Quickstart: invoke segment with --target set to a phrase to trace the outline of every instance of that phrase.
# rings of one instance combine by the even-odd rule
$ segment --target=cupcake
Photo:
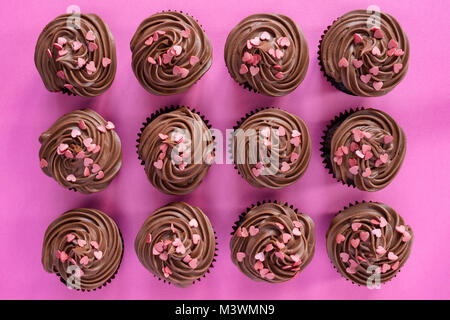
[[[264,202],[254,205],[241,215],[239,220],[233,228],[232,237],[230,242],[231,258],[234,264],[249,278],[256,281],[265,281],[271,283],[280,283],[292,279],[310,263],[313,257],[315,249],[314,223],[310,217],[304,214],[298,213],[296,209],[286,203],[278,202]]]
[[[61,92],[86,97],[93,97],[104,93],[111,85],[114,79],[117,67],[115,41],[106,23],[96,14],[80,14],[75,17],[71,14],[62,14],[48,24],[41,33],[36,44],[34,60],[37,69],[47,90],[54,92]]]
[[[63,187],[86,194],[102,191],[108,186],[120,170],[122,162],[122,151],[120,138],[114,130],[115,126],[111,121],[107,121],[97,113],[90,109],[74,110],[62,116],[46,131],[38,138],[41,145],[39,153],[40,167],[46,175],[53,178]]]
[[[413,239],[413,233],[410,226],[406,225],[402,217],[393,209],[385,204],[377,202],[365,202],[349,206],[337,214],[332,221],[326,235],[328,255],[337,271],[345,278],[358,285],[372,287],[377,286],[394,278],[403,266],[410,255]]]
[[[184,202],[173,202],[156,210],[151,216],[146,219],[135,240],[135,250],[138,257],[143,266],[158,278],[183,288],[188,287],[206,275],[215,261],[216,241],[215,233],[208,218],[200,208],[192,206]]]
[[[42,263],[45,270],[50,273],[55,273],[68,288],[73,289],[90,291],[105,286],[114,278],[121,263],[123,252],[123,242],[121,234],[115,222],[103,212],[93,209],[81,208],[67,211],[51,223],[45,233],[42,252]]]
[[[240,85],[250,90],[269,96],[283,96],[295,90],[303,80],[307,72],[309,60],[308,47],[305,37],[296,23],[289,17],[279,14],[262,14],[250,15],[241,21],[229,34],[225,45],[225,61],[231,77]]]
[[[130,46],[132,53],[132,68],[137,79],[146,90],[156,95],[171,95],[185,91],[197,82],[210,68],[212,61],[212,47],[208,37],[198,22],[192,17],[184,13],[173,11],[168,11],[155,14],[144,20],[139,26],[131,41]]]
[[[311,157],[311,141],[308,129],[304,121],[297,116],[276,108],[267,108],[251,112],[235,126],[231,144],[234,164],[239,173],[247,182],[256,187],[263,188],[279,189],[290,185],[297,181],[306,171]]]
[[[405,76],[408,68],[409,54],[409,42],[405,33],[396,19],[387,13],[375,12],[368,10],[356,10],[347,13],[335,21],[325,32],[320,42],[319,49],[319,63],[324,74],[330,83],[341,91],[351,95],[368,97],[385,95],[401,82]]]
[[[380,110],[370,108],[366,109],[358,109],[347,111],[336,117],[327,128],[322,139],[322,156],[326,167],[334,178],[346,185],[355,187],[364,191],[376,191],[384,188],[392,181],[399,171],[404,159],[406,151],[406,138],[404,132],[391,116]]]
[[[207,120],[195,111],[183,106],[171,106],[156,112],[144,122],[137,139],[138,156],[144,166],[148,178],[155,188],[167,194],[181,195],[191,193],[202,181],[214,160],[214,140]]]

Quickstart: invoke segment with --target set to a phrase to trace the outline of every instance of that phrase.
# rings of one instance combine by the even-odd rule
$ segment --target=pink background
[[[0,212],[0,298],[13,299],[238,299],[450,299],[449,272],[449,169],[448,165],[450,132],[449,65],[448,58],[449,46],[448,1],[333,1],[255,1],[251,0],[207,1],[4,1],[0,14],[0,59],[2,84],[0,88],[0,166],[0,197],[2,205]],[[240,117],[257,106],[277,106],[302,117],[310,129],[313,146],[311,162],[305,176],[291,187],[276,191],[256,189],[245,182],[230,165],[214,165],[201,186],[189,196],[177,197],[161,194],[149,183],[135,154],[135,141],[141,122],[155,110],[168,104],[184,104],[196,107],[219,129],[231,128]],[[391,93],[379,98],[353,97],[337,91],[326,82],[317,65],[317,45],[323,30],[337,17],[353,9],[364,9],[373,3],[398,19],[408,35],[411,44],[410,65],[406,78]],[[345,205],[356,200],[372,200],[385,202],[397,210],[413,228],[416,236],[410,259],[397,277],[379,290],[358,287],[340,277],[330,264],[325,248],[325,234],[332,216]],[[110,27],[117,43],[118,71],[112,87],[101,97],[88,99],[47,92],[35,68],[33,60],[35,42],[44,25],[75,3],[85,12],[99,14]],[[343,186],[332,179],[322,165],[319,151],[320,136],[327,122],[337,113],[354,106],[372,106],[390,113],[406,131],[408,147],[404,164],[396,179],[384,190],[374,193],[366,193]],[[248,205],[262,199],[280,199],[288,201],[313,218],[316,224],[316,254],[311,264],[293,281],[276,285],[253,282],[240,273],[230,260],[229,244],[231,227],[239,214]],[[307,75],[300,87],[287,97],[271,98],[244,91],[228,76],[223,57],[224,42],[228,33],[242,18],[254,13],[273,11],[288,15],[298,22],[309,44],[310,63]],[[60,115],[88,105],[115,123],[123,144],[124,166],[109,188],[98,194],[84,195],[63,189],[39,170],[38,138]],[[209,72],[188,92],[170,97],[156,97],[146,92],[132,74],[129,42],[139,23],[151,14],[168,9],[184,10],[197,18],[205,29],[213,45],[213,64]],[[40,259],[43,235],[49,223],[63,212],[76,207],[92,207],[105,211],[117,222],[124,236],[125,250],[122,265],[115,280],[102,290],[90,293],[73,292],[65,288],[55,276],[44,271]],[[218,235],[219,255],[212,272],[202,281],[187,289],[180,289],[156,280],[138,261],[133,246],[135,236],[146,217],[157,208],[173,200],[182,200],[201,207],[209,216]]]

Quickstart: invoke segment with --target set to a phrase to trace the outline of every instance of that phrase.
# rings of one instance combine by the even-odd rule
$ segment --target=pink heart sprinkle
[[[341,254],[340,252],[340,257],[343,263],[344,261],[344,263],[348,262],[349,258],[349,254],[344,252],[342,252]]]
[[[147,46],[150,46],[153,42],[154,41],[153,36],[151,36],[143,43]]]
[[[350,146],[350,151],[353,152],[354,152],[359,149],[359,145],[357,143],[353,142],[352,142]]]
[[[103,67],[107,67],[111,62],[111,59],[107,58],[108,57],[103,57],[102,60],[102,65]]]
[[[356,269],[350,268],[346,268],[346,272],[349,274],[355,274],[356,273]]]
[[[68,52],[67,50],[59,50],[58,52],[58,56],[60,56],[60,57],[65,55],[69,53]]]
[[[74,138],[81,135],[81,131],[77,128],[73,128],[75,129],[72,129],[71,134],[72,137]]]
[[[377,28],[374,33],[374,37],[377,39],[382,39],[384,36],[383,32],[381,31],[382,30]]]
[[[383,163],[387,163],[388,161],[388,155],[389,154],[385,153],[381,155],[380,154],[380,159]]]
[[[354,44],[358,44],[358,43],[362,42],[363,38],[357,33],[353,34],[353,36]]]
[[[300,145],[300,137],[295,137],[291,139],[290,138],[290,143],[294,145],[296,147]]]
[[[193,234],[192,236],[192,240],[194,244],[198,244],[198,242],[199,242],[201,238],[199,234]]]
[[[71,242],[75,239],[75,235],[71,234],[67,234],[66,236],[66,240],[67,242]]]
[[[288,242],[292,237],[291,235],[287,233],[283,233],[282,235],[282,239],[283,243],[288,243]]]
[[[353,231],[357,231],[362,225],[361,223],[353,223],[352,222],[351,227]]]
[[[90,41],[94,41],[96,38],[94,33],[92,32],[94,31],[89,30],[86,34],[85,39],[86,37],[86,40]]]
[[[361,60],[354,59],[353,58],[352,63],[355,68],[359,68],[363,65],[363,61]]]
[[[92,164],[93,162],[94,161],[90,158],[84,158],[84,166],[86,167]]]
[[[347,68],[349,65],[348,60],[344,57],[343,57],[339,60],[338,65],[338,67],[343,67]]]
[[[376,250],[376,253],[379,255],[384,255],[386,253],[386,249],[384,247],[380,246],[378,246]]]
[[[395,48],[395,51],[394,55],[396,56],[400,56],[404,55],[404,51],[401,49],[397,48],[396,50]]]
[[[107,121],[107,123],[105,127],[106,129],[111,130],[115,128],[115,126],[111,121]]]
[[[387,222],[385,218],[384,217],[380,217],[380,227],[385,227],[387,224]]]
[[[349,242],[351,242],[352,247],[356,248],[358,247],[360,243],[360,239],[356,238],[357,239],[353,239]]]
[[[299,155],[295,152],[292,152],[290,156],[290,159],[291,163],[292,163],[299,159]]]
[[[243,56],[242,59],[243,62],[251,63],[253,60],[253,55],[250,53],[246,51]]]
[[[369,74],[365,74],[367,75],[361,75],[360,78],[363,83],[368,83],[371,79],[371,75]]]
[[[270,40],[271,38],[270,34],[266,31],[265,31],[261,33],[260,38],[262,40]]]
[[[244,259],[246,255],[244,252],[238,252],[237,251],[236,256],[238,262],[242,262]]]
[[[88,46],[88,50],[91,52],[92,52],[98,49],[98,45],[93,42],[89,42]]]
[[[369,232],[363,231],[361,232],[360,233],[360,237],[362,241],[367,241],[370,236]]]
[[[274,246],[270,243],[266,245],[265,252],[269,252],[273,250],[274,248]]]
[[[67,43],[67,39],[63,37],[58,37],[57,39],[57,43],[61,45],[62,46],[66,44]]]
[[[256,65],[262,60],[262,57],[258,54],[254,54],[253,57],[254,58],[250,61],[249,62],[253,65],[255,66]]]
[[[280,251],[276,251],[278,252],[275,252],[275,256],[279,258],[279,259],[283,259],[284,257],[284,253]]]
[[[257,35],[256,37],[250,40],[250,44],[253,46],[259,46],[260,44],[260,39]]]
[[[72,44],[73,51],[77,51],[82,47],[82,43],[78,41],[73,41]]]
[[[87,256],[83,256],[80,260],[79,263],[83,265],[87,265],[89,262],[89,258]]]
[[[98,180],[102,179],[104,176],[104,172],[103,171],[99,171],[95,178]]]
[[[389,49],[387,52],[388,57],[389,56],[393,56],[395,53],[397,49],[395,48],[391,48],[393,49]]]
[[[199,62],[201,60],[196,56],[191,56],[190,59],[190,64],[193,66]]]
[[[191,32],[192,31],[188,28],[185,29],[180,32],[180,33],[183,38],[189,38]]]
[[[277,44],[281,47],[288,47],[290,46],[290,42],[288,38],[286,37],[282,37],[277,39]]]
[[[377,238],[381,237],[381,229],[373,229],[372,231],[372,235],[373,233]]]
[[[370,168],[368,167],[367,167],[362,174],[362,177],[369,177],[371,174],[372,173]]]
[[[258,177],[260,175],[261,171],[260,169],[256,168],[252,168],[252,172],[255,177]]]
[[[163,242],[160,242],[156,243],[153,247],[154,251],[155,251],[159,254],[164,251],[164,246]]]
[[[381,53],[380,49],[376,46],[374,46],[371,52],[372,52],[372,54],[376,56],[380,56],[381,54]]]
[[[91,240],[90,245],[96,249],[100,248],[99,247],[99,246],[98,242],[94,241],[92,241]]]
[[[84,120],[80,120],[78,126],[81,130],[86,130],[87,128],[86,124],[85,124]]]
[[[194,218],[195,219],[191,219],[189,222],[189,226],[195,228],[199,227],[198,226],[198,223],[196,219]]]
[[[169,136],[162,133],[159,133],[158,135],[161,140],[166,140],[168,137]]]
[[[66,179],[67,181],[72,182],[76,182],[76,177],[72,174],[71,174],[67,176]]]
[[[167,266],[166,266],[162,268],[163,272],[165,278],[168,278],[172,273],[171,269]]]
[[[58,43],[54,43],[54,47],[58,50],[62,50],[63,48],[63,46]]]
[[[385,137],[384,135],[384,144],[388,144],[392,142],[394,139],[394,137],[390,135],[386,135]]]
[[[368,152],[369,151],[371,151],[372,147],[370,145],[364,144],[363,144],[361,148],[361,149],[364,154]]]
[[[302,234],[300,230],[296,227],[294,229],[293,227],[292,233],[296,236],[301,236]]]
[[[403,234],[406,230],[406,229],[404,225],[398,225],[400,226],[396,226],[395,228],[398,232]]]
[[[402,240],[403,242],[407,242],[411,240],[412,237],[411,236],[409,232],[405,231],[403,234]]]
[[[65,157],[71,159],[75,158],[74,157],[71,151],[70,150],[66,150],[64,154]]]
[[[172,48],[175,56],[176,56],[180,55],[182,51],[182,47],[178,45],[174,45],[176,46],[172,46],[174,47]]]
[[[40,167],[41,169],[47,167],[48,167],[48,163],[45,159],[41,159],[40,162]]]
[[[101,169],[101,167],[97,164],[96,163],[92,165],[92,172],[95,173],[99,172]]]
[[[382,88],[383,84],[383,82],[381,81],[376,82],[374,81],[372,85],[373,85],[373,88],[377,91],[378,91]]]
[[[396,63],[398,64],[394,64],[393,67],[393,72],[397,74],[402,69],[403,65],[400,63]]]
[[[283,51],[279,50],[281,49],[276,49],[275,52],[275,58],[278,60],[280,60],[284,55]]]
[[[192,259],[192,258],[188,253],[183,259],[182,261],[186,263],[189,263]]]
[[[390,271],[391,266],[388,264],[384,263],[381,268],[381,272],[384,273],[388,271],[389,269]]]
[[[345,240],[345,238],[342,234],[338,234],[336,237],[336,241],[338,245],[339,244]]]
[[[257,67],[251,66],[250,68],[250,72],[252,76],[256,76],[259,72],[260,71],[259,67]]]
[[[394,261],[398,259],[398,256],[393,253],[394,252],[389,252],[388,255],[388,259]]]
[[[356,175],[357,175],[359,171],[359,167],[358,166],[354,166],[350,168],[349,171],[351,174]]]
[[[286,162],[284,161],[283,160],[282,165],[280,169],[281,172],[286,172],[290,169],[290,165]]]
[[[65,76],[63,70],[62,72],[61,70],[56,73],[56,74],[60,79],[65,80]]]
[[[156,62],[155,59],[151,57],[148,57],[147,60],[150,64],[154,64],[155,66]]]
[[[399,261],[398,261],[394,263],[391,268],[393,269],[391,270],[397,270],[399,266]]]
[[[47,56],[51,59],[52,58],[52,54],[50,49],[47,49],[46,54],[47,52]]]
[[[82,239],[78,239],[77,242],[78,246],[83,247],[88,243],[86,241]]]
[[[248,72],[248,68],[245,64],[241,64],[241,66],[239,72],[240,74],[244,74]]]
[[[100,132],[105,133],[106,133],[106,129],[105,126],[101,125],[99,125],[96,127]]]
[[[388,43],[388,49],[390,49],[397,48],[398,47],[398,43],[393,39],[391,39]]]
[[[96,69],[94,61],[90,61],[87,65],[86,63],[86,69],[87,71],[92,73],[96,72],[97,69]]]
[[[375,66],[369,69],[369,71],[370,73],[376,76],[377,74],[378,76],[379,71],[379,67],[377,66]]]
[[[282,72],[278,72],[275,74],[275,78],[280,79],[278,80],[284,79],[284,73]]]
[[[250,226],[249,231],[250,236],[254,236],[259,233],[259,229],[253,226]]]
[[[103,255],[102,251],[94,251],[94,255],[97,260],[100,260],[101,259]]]
[[[263,262],[265,260],[264,253],[262,252],[260,252],[255,255],[255,259],[261,261],[259,262]]]
[[[90,171],[88,167],[85,167],[83,175],[86,177],[90,175]]]

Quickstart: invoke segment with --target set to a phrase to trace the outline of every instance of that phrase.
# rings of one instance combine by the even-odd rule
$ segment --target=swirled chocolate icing
[[[277,283],[287,281],[293,278],[310,263],[314,254],[315,246],[314,223],[310,217],[304,214],[300,214],[290,205],[274,202],[258,204],[247,211],[241,218],[232,234],[232,238],[230,242],[231,256],[233,263],[246,275],[250,278],[257,281],[266,281],[270,283]]]
[[[72,189],[86,194],[101,191],[107,187],[120,170],[122,162],[122,151],[120,138],[114,130],[114,124],[106,120],[93,110],[89,109],[82,109],[65,114],[60,118],[46,131],[38,138],[41,145],[39,153],[40,167],[45,174],[54,179],[65,188]]]
[[[93,290],[107,284],[115,275],[120,265],[123,253],[123,244],[120,232],[115,222],[103,212],[93,209],[80,208],[67,211],[51,223],[45,233],[42,252],[42,263],[45,271],[57,274],[66,285],[71,288],[85,290]]]
[[[306,39],[296,23],[288,17],[280,14],[265,14],[261,13],[249,16],[241,21],[229,34],[225,46],[225,61],[230,74],[237,82],[258,92],[270,96],[283,96],[295,90],[305,77],[308,68],[309,56]]]
[[[144,166],[148,178],[155,188],[167,194],[186,194],[192,192],[202,181],[214,160],[214,143],[212,134],[202,117],[187,107],[176,107],[156,113],[152,119],[148,118],[138,140],[138,155]]]
[[[92,97],[102,94],[110,87],[114,79],[116,71],[116,52],[114,39],[106,23],[96,14],[62,14],[48,24],[41,33],[36,44],[34,60],[37,68],[46,88],[53,93],[61,91],[85,97]]]
[[[404,132],[391,116],[379,110],[369,108],[351,113],[343,122],[328,130],[327,136],[333,135],[331,139],[326,139],[329,143],[329,157],[334,175],[336,179],[364,191],[376,191],[385,187],[392,181],[399,171],[404,159],[406,151],[406,138]]]
[[[196,20],[190,16],[180,12],[168,11],[155,14],[146,19],[141,23],[131,41],[130,46],[132,53],[132,67],[136,77],[142,86],[151,93],[159,95],[170,95],[185,91],[197,82],[210,68],[212,61],[212,46],[206,34]]]
[[[409,257],[413,240],[413,233],[410,226],[406,225],[402,217],[393,209],[386,204],[375,202],[354,204],[336,215],[332,221],[326,236],[327,242],[327,250],[329,257],[339,273],[349,280],[359,285],[373,285],[374,279],[379,278],[381,284],[394,278]]]
[[[188,287],[206,274],[214,261],[216,247],[215,234],[209,219],[198,207],[194,207],[184,202],[173,202],[160,208],[147,218],[140,230],[135,240],[135,250],[138,257],[143,266],[160,279],[166,280],[179,287]]]
[[[297,116],[276,108],[267,108],[252,114],[236,127],[233,138],[233,152],[234,162],[239,174],[253,186],[277,189],[285,187],[295,182],[306,172],[311,156],[311,141],[308,129],[304,121]]]
[[[337,19],[328,29],[322,39],[320,47],[320,58],[325,74],[333,79],[337,84],[342,84],[349,93],[360,96],[381,96],[392,90],[405,76],[408,68],[409,54],[409,43],[408,38],[396,19],[387,13],[373,12],[362,10],[354,10]]]

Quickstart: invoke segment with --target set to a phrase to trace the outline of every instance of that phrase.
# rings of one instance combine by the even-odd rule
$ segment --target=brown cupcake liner
[[[345,210],[360,203],[370,203],[374,202],[370,200],[368,201],[362,200],[360,201],[355,201],[350,203],[341,210],[340,210],[333,216],[335,217]],[[338,270],[335,265],[329,257],[328,257],[331,264],[333,268],[343,279],[350,282],[354,285],[356,285],[359,287],[367,287],[354,282],[346,277],[341,273]],[[396,274],[395,274],[393,278],[387,281],[383,282],[380,281],[380,285],[384,285],[388,283],[397,277],[397,274],[401,272],[400,268]],[[325,235],[325,243],[327,243],[327,238]]]
[[[358,108],[347,110],[341,112],[336,116],[330,122],[327,126],[326,130],[323,131],[323,135],[320,143],[322,147],[320,148],[321,156],[323,159],[322,163],[324,164],[326,169],[328,169],[328,173],[332,175],[334,179],[340,182],[344,185],[351,187],[356,188],[356,185],[350,180],[348,184],[342,180],[338,180],[335,175],[332,164],[331,147],[331,141],[334,133],[337,129],[349,116],[358,111],[364,110],[364,107],[356,107]]]
[[[63,87],[60,92],[63,94],[70,96],[77,96],[77,95],[68,89],[64,87]]]
[[[124,251],[124,242],[122,234],[119,228],[119,232],[122,244],[122,252],[119,263],[116,270],[113,275],[100,286],[96,288],[92,289],[84,289],[69,287],[72,289],[77,291],[77,292],[81,291],[82,292],[89,292],[93,291],[100,290],[104,287],[105,287],[115,278],[118,273],[118,271],[120,268],[122,262]],[[56,273],[56,275],[63,284],[68,288],[66,280],[63,279],[59,273]]]
[[[329,29],[339,18],[338,18],[334,20],[332,24],[328,26],[326,30],[324,30],[320,40],[319,43],[318,50],[317,55],[318,53],[318,62],[321,71],[329,83],[334,87],[340,91],[352,96],[357,96],[354,94],[345,87],[343,83],[339,82],[336,82],[335,79],[327,75],[324,68],[322,59],[321,54],[321,52],[322,42],[325,35]]]
[[[139,153],[139,146],[141,137],[143,132],[148,125],[155,119],[159,116],[163,114],[167,114],[168,113],[184,107],[188,109],[199,116],[205,124],[210,131],[212,127],[208,119],[206,119],[204,115],[192,108],[188,106],[180,105],[171,105],[159,109],[153,113],[148,117],[146,119],[142,124],[142,126],[139,130],[138,137],[136,140],[137,144],[136,147],[136,152],[138,155],[138,159],[141,160],[141,165],[145,166],[145,162],[140,158]],[[213,146],[214,146],[213,150],[215,153],[215,148],[216,144],[214,135],[212,135],[213,141]]]

